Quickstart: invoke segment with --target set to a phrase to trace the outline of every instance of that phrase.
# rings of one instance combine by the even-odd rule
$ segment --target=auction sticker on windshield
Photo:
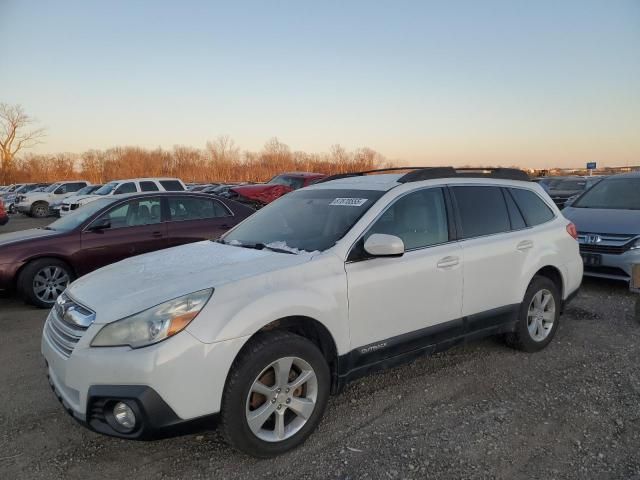
[[[336,198],[328,205],[333,206],[350,206],[359,207],[366,203],[368,199],[358,198]]]

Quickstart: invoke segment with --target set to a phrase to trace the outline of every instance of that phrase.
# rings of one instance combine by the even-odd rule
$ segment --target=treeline
[[[96,183],[125,178],[167,176],[180,178],[186,182],[265,181],[277,174],[288,171],[308,171],[332,174],[366,170],[390,166],[379,153],[367,148],[349,151],[338,145],[333,145],[327,153],[312,153],[293,151],[285,144],[274,138],[267,142],[260,152],[242,151],[228,136],[221,136],[214,141],[208,142],[204,150],[185,146],[175,146],[172,150],[158,149],[151,150],[138,147],[117,147],[105,150],[90,150],[79,155],[66,153],[53,155],[31,154],[24,155],[15,161],[10,172],[2,172],[9,183],[30,182],[52,182],[71,179],[83,179]]]

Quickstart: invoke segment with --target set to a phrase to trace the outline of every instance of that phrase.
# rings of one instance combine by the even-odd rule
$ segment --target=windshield
[[[348,232],[356,222],[384,193],[379,191],[332,189],[307,189],[287,194],[251,216],[247,220],[223,237],[223,243],[242,246],[253,246],[264,245],[283,250],[312,252],[325,250],[331,247]]]
[[[287,186],[293,189],[297,189],[301,188],[304,184],[304,179],[299,177],[294,177],[286,175],[279,175],[266,182],[269,184],[274,184]]]
[[[60,185],[57,183],[55,183],[49,186],[44,189],[44,192],[52,192]]]
[[[104,185],[95,191],[94,194],[99,195],[107,195],[111,193],[118,185],[120,183],[116,182],[111,182]]]
[[[95,186],[91,185],[84,187],[77,191],[74,195],[76,196],[85,195],[91,193],[95,188]]]
[[[614,209],[633,210],[640,210],[640,177],[635,178],[612,178],[600,181],[579,198],[572,206],[578,208]]]
[[[87,204],[67,215],[55,221],[45,228],[47,229],[59,231],[69,231],[74,229],[80,225],[95,213],[105,207],[114,202],[114,200],[110,198],[111,199],[99,199]]]

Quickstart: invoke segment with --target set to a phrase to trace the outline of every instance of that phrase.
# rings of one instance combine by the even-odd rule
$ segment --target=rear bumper
[[[0,215],[0,226],[7,224],[9,222],[9,218],[7,214],[3,214],[5,215]]]

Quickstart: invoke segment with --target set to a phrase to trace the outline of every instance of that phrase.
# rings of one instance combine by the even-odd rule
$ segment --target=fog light
[[[136,424],[136,418],[134,413],[132,409],[126,403],[122,402],[117,402],[113,409],[113,415],[117,423],[121,426],[127,429],[133,429]]]

